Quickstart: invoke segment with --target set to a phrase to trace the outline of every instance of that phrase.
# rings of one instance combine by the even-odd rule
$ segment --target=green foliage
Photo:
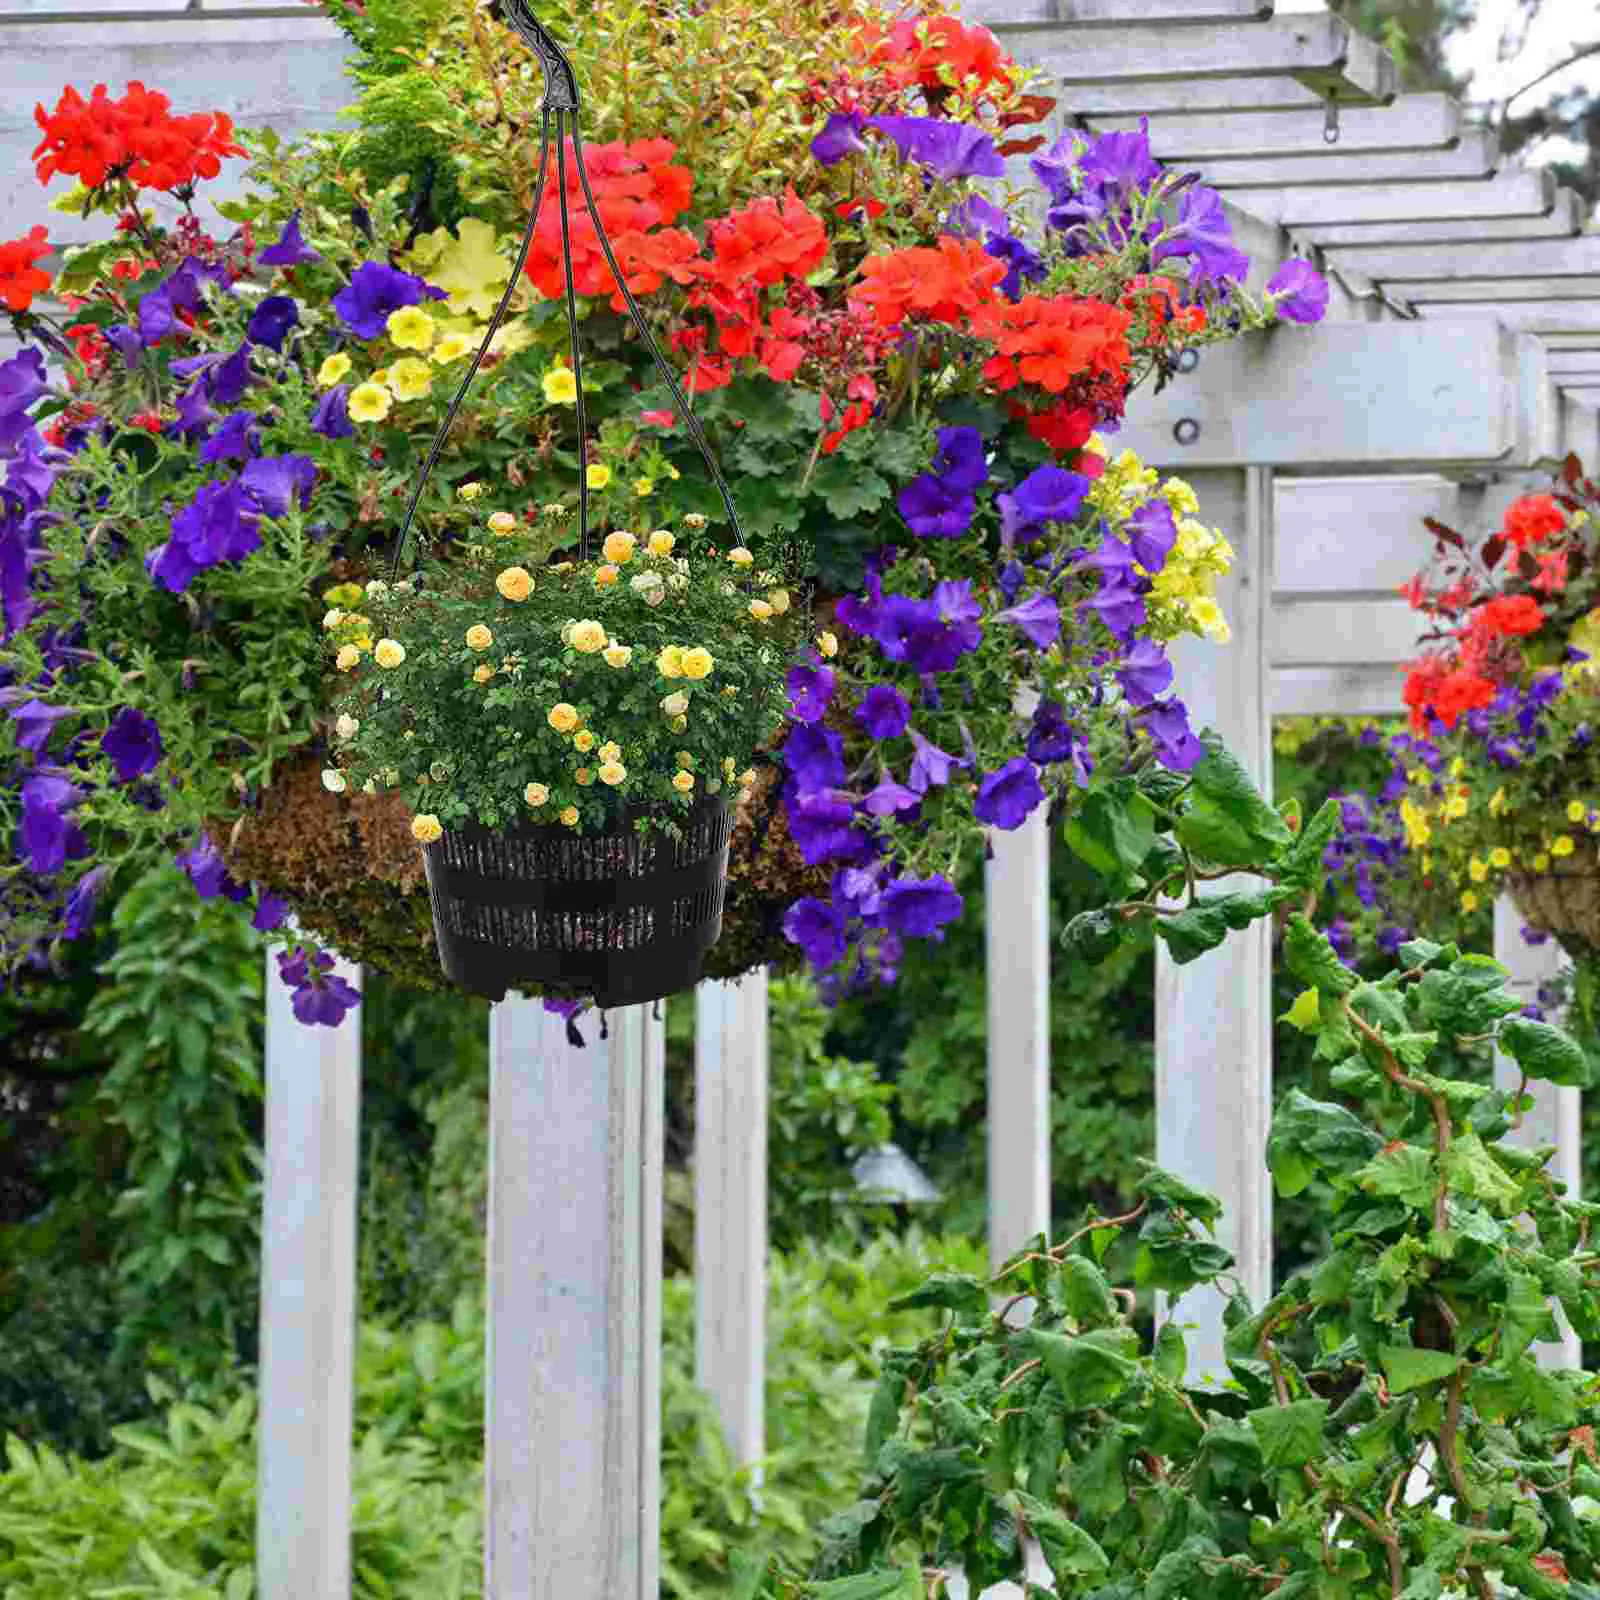
[[[1563,1033],[1523,1017],[1497,963],[1424,938],[1402,945],[1396,970],[1364,981],[1309,922],[1328,816],[1279,831],[1263,801],[1215,747],[1187,781],[1161,779],[1152,799],[1179,855],[1114,879],[1136,897],[1108,908],[1114,925],[1177,917],[1159,904],[1219,863],[1248,870],[1305,901],[1288,919],[1284,962],[1305,990],[1292,1015],[1337,1084],[1359,1096],[1359,1112],[1292,1088],[1275,1114],[1266,1155],[1280,1194],[1317,1193],[1329,1249],[1257,1309],[1235,1290],[1225,1314],[1225,1387],[1189,1384],[1179,1305],[1145,1343],[1101,1264],[1131,1261],[1134,1284],[1180,1297],[1196,1284],[1226,1284],[1230,1258],[1210,1237],[1220,1207],[1173,1175],[1148,1168],[1132,1214],[1088,1220],[1056,1246],[1039,1237],[1004,1268],[1015,1297],[991,1311],[981,1282],[937,1273],[914,1299],[947,1307],[945,1326],[918,1345],[889,1352],[867,1432],[866,1473],[853,1508],[833,1518],[809,1576],[778,1560],[758,1587],[769,1598],[919,1591],[924,1569],[960,1565],[973,1591],[1024,1575],[1025,1536],[1038,1540],[1061,1600],[1292,1595],[1408,1600],[1451,1594],[1592,1592],[1600,1549],[1588,1461],[1600,1408],[1589,1374],[1544,1371],[1529,1347],[1555,1336],[1554,1304],[1585,1337],[1600,1331],[1600,1253],[1589,1247],[1595,1207],[1569,1200],[1546,1160],[1504,1142],[1524,1108],[1520,1098],[1459,1074],[1460,1051],[1494,1045],[1565,1080],[1588,1082],[1588,1058]],[[1021,1299],[1034,1303],[1026,1326],[1011,1318]]]

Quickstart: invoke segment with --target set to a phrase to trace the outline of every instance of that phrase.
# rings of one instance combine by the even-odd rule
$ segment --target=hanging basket
[[[495,1000],[520,987],[592,999],[600,1008],[641,1004],[693,987],[721,930],[730,827],[730,811],[722,799],[703,799],[680,822],[681,838],[656,828],[642,835],[634,827],[639,819],[661,816],[647,807],[627,807],[605,832],[577,835],[565,826],[527,824],[496,831],[473,824],[449,833],[424,849],[441,969],[459,987]]]
[[[1547,871],[1535,874],[1508,874],[1507,886],[1519,911],[1529,926],[1555,937],[1570,956],[1581,957],[1600,951],[1600,872],[1593,864],[1555,860]]]

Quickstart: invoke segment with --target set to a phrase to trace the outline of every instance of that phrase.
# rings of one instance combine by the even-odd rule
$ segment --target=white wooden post
[[[491,1119],[489,1180],[485,1600],[569,1600],[580,1594],[610,1600],[658,1600],[661,1230],[664,1080],[664,1026],[642,1005],[606,1013],[608,1039],[592,1013],[579,1023],[587,1047],[572,1048],[563,1021],[534,1000],[509,998],[491,1010]]]
[[[702,982],[696,989],[695,1246],[696,1380],[713,1398],[734,1460],[747,1465],[764,1455],[765,1322],[767,1229],[768,973],[764,967],[734,982]]]
[[[267,956],[265,1114],[258,1442],[257,1591],[262,1600],[346,1600],[351,1592],[351,1495],[362,1010],[351,1010],[338,1027],[306,1026],[295,1019],[274,951]],[[359,987],[360,969],[340,962],[335,973]]]
[[[1271,1107],[1271,924],[1261,920],[1193,963],[1178,967],[1158,944],[1156,991],[1156,1064],[1157,1162],[1220,1198],[1224,1211],[1217,1237],[1236,1256],[1235,1272],[1257,1305],[1270,1293],[1272,1269],[1272,1194],[1264,1154]],[[1232,572],[1218,584],[1218,597],[1234,633],[1227,647],[1185,639],[1171,653],[1193,726],[1215,728],[1265,795],[1271,790],[1266,624],[1270,588],[1273,493],[1270,469],[1185,471],[1199,498],[1204,522],[1222,527],[1236,552]],[[1224,1378],[1222,1296],[1210,1289],[1190,1291],[1178,1308],[1182,1322],[1197,1325],[1190,1337],[1191,1371]]]
[[[989,1250],[995,1270],[1032,1236],[1050,1227],[1049,840],[1048,807],[1040,806],[1017,830],[988,830],[992,857],[985,866],[985,908],[987,987],[987,1117]]]
[[[1570,1198],[1579,1198],[1581,1178],[1581,1090],[1571,1087],[1535,1082],[1528,1087],[1536,1102],[1508,1142],[1527,1148],[1553,1144],[1558,1148],[1548,1167],[1553,1176],[1567,1185]],[[1557,977],[1565,963],[1564,953],[1553,939],[1542,945],[1529,945],[1521,936],[1523,919],[1508,895],[1498,898],[1494,912],[1494,956],[1510,971],[1509,988],[1527,1003],[1534,1003],[1539,986]],[[1581,1342],[1558,1311],[1563,1334],[1561,1341],[1537,1347],[1542,1364],[1575,1369],[1581,1365]],[[1514,1092],[1522,1078],[1515,1062],[1497,1052],[1494,1067],[1496,1087]]]

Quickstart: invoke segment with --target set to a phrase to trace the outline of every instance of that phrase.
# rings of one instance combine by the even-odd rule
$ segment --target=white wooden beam
[[[1416,308],[1420,316],[1436,325],[1445,322],[1460,326],[1474,320],[1494,321],[1509,329],[1536,335],[1553,348],[1584,347],[1582,343],[1575,344],[1566,336],[1581,335],[1588,339],[1600,334],[1600,303],[1582,300],[1525,300],[1504,294],[1498,282],[1481,298],[1470,301],[1444,301],[1418,300]]]
[[[1078,26],[1166,22],[1190,25],[1200,23],[1259,22],[1273,16],[1274,0],[1054,0],[1055,21]]]
[[[1274,602],[1322,594],[1394,594],[1431,557],[1433,542],[1422,521],[1428,516],[1456,526],[1461,499],[1457,485],[1439,476],[1392,476],[1381,478],[1279,478],[1276,483]]]
[[[734,982],[703,982],[696,988],[694,1181],[695,1185],[694,1279],[696,1315],[695,1380],[713,1398],[734,1462],[748,1466],[765,1454],[764,1429],[768,1151],[768,972],[764,967]]]
[[[1050,1228],[1050,1058],[1049,991],[1050,832],[1046,807],[1040,807],[1015,831],[987,830],[991,855],[985,869],[987,1008],[987,1129],[989,1258],[996,1268],[1036,1233]]]
[[[1537,1082],[1527,1087],[1536,1102],[1507,1142],[1525,1149],[1554,1144],[1556,1151],[1547,1170],[1567,1186],[1570,1199],[1581,1197],[1581,1090]],[[1553,939],[1541,946],[1529,945],[1521,936],[1523,920],[1508,894],[1496,900],[1494,915],[1494,955],[1509,971],[1508,987],[1526,1003],[1535,1003],[1539,987],[1557,978],[1566,962],[1562,950]],[[1562,1340],[1540,1345],[1537,1352],[1542,1365],[1575,1369],[1582,1365],[1581,1342],[1562,1317]],[[1502,1089],[1515,1092],[1522,1080],[1517,1064],[1496,1051],[1494,1070],[1495,1085]]]
[[[1352,253],[1393,246],[1497,244],[1516,239],[1558,239],[1579,236],[1582,226],[1581,208],[1573,191],[1562,189],[1548,214],[1532,217],[1489,218],[1436,222],[1397,221],[1361,224],[1298,226],[1290,230],[1296,241],[1325,249],[1333,260],[1347,250]]]
[[[1204,351],[1197,368],[1158,394],[1136,394],[1119,441],[1149,460],[1169,461],[1175,468],[1268,464],[1287,469],[1372,471],[1383,466],[1412,471],[1513,462],[1519,439],[1520,351],[1515,337],[1478,318],[1449,322],[1387,322],[1379,335],[1366,323],[1334,323],[1246,337]]]
[[[1057,23],[990,26],[1014,54],[1048,70],[1055,83],[1068,89],[1086,85],[1105,87],[1140,81],[1170,82],[1195,78],[1287,77],[1320,94],[1334,93],[1345,105],[1389,103],[1398,91],[1398,77],[1393,58],[1328,12],[1248,22],[1179,26],[1147,20],[1115,26],[1075,28]]]
[[[1340,153],[1340,145],[1327,146],[1318,153],[1257,158],[1210,158],[1203,177],[1209,186],[1225,192],[1254,188],[1276,188],[1292,185],[1322,186],[1335,185],[1407,184],[1446,180],[1480,180],[1494,173],[1499,157],[1494,141],[1483,130],[1471,129],[1451,148],[1406,152]]]
[[[1401,599],[1372,601],[1362,606],[1358,615],[1341,599],[1326,596],[1313,600],[1277,600],[1272,607],[1270,623],[1270,661],[1274,667],[1366,667],[1409,662],[1420,653],[1419,636],[1424,630],[1417,614]]]
[[[1156,1106],[1157,1161],[1223,1201],[1219,1238],[1236,1255],[1236,1274],[1257,1306],[1270,1295],[1272,1278],[1271,1189],[1265,1157],[1271,1105],[1271,926],[1269,918],[1231,936],[1221,948],[1185,966],[1176,966],[1158,943],[1156,981]],[[1173,646],[1172,655],[1193,724],[1215,727],[1264,793],[1271,793],[1271,752],[1265,629],[1271,559],[1273,490],[1268,470],[1192,472],[1184,466],[1208,518],[1227,528],[1237,554],[1233,570],[1218,586],[1218,597],[1235,635],[1226,650],[1186,638]],[[1225,1380],[1221,1294],[1208,1288],[1187,1294],[1176,1309],[1181,1322],[1198,1324],[1189,1344],[1191,1373]],[[1164,468],[1180,468],[1171,450],[1146,458]]]
[[[1150,116],[1153,122],[1169,116],[1192,116],[1209,113],[1259,112],[1263,113],[1312,112],[1325,116],[1326,98],[1289,77],[1240,77],[1225,76],[1181,80],[1140,80],[1103,84],[1076,84],[1061,88],[1062,103],[1073,115],[1088,118]],[[1018,60],[1028,64],[1028,52],[1022,37],[1005,40]]]
[[[1600,235],[1586,235],[1568,239],[1503,242],[1481,241],[1452,245],[1421,244],[1388,246],[1380,249],[1329,249],[1326,253],[1329,264],[1354,269],[1374,281],[1418,287],[1467,279],[1585,278],[1590,281],[1600,272]]]
[[[1600,385],[1600,347],[1583,350],[1571,350],[1552,348],[1547,357],[1551,377],[1564,388],[1575,387],[1565,381],[1576,378],[1591,378]]]
[[[1293,228],[1337,225],[1453,221],[1548,215],[1554,204],[1556,181],[1547,170],[1505,170],[1485,180],[1382,183],[1369,180],[1345,185],[1313,186],[1287,182],[1281,187],[1256,188],[1235,197],[1236,203],[1263,217]]]
[[[1600,448],[1600,393],[1585,394],[1567,391],[1561,397],[1559,445],[1551,452],[1553,458],[1563,458],[1570,453],[1577,453],[1587,469],[1593,470]]]
[[[1586,276],[1560,277],[1475,277],[1444,281],[1396,285],[1394,291],[1417,305],[1503,301],[1509,303],[1576,301],[1600,302],[1600,274]]]
[[[351,1593],[353,1366],[356,1326],[356,1199],[359,1189],[359,1129],[361,1074],[361,1009],[357,1007],[335,1028],[301,1025],[292,1012],[292,994],[279,976],[276,950],[267,956],[265,1027],[265,1092],[256,1535],[257,1593],[261,1600],[303,1600],[309,1596],[344,1597]],[[360,969],[340,961],[335,974],[359,987]]]
[[[1361,152],[1430,151],[1449,147],[1460,137],[1460,106],[1453,98],[1439,93],[1402,96],[1391,107],[1356,108],[1341,112],[1336,145],[1325,142],[1326,113],[1322,108],[1296,112],[1275,111],[1164,117],[1152,123],[1148,132],[1152,154],[1173,164],[1209,163],[1224,158],[1269,158]],[[1094,131],[1130,131],[1139,128],[1138,117],[1093,118]]]
[[[1402,693],[1404,677],[1400,668],[1392,667],[1273,668],[1270,681],[1271,711],[1276,716],[1394,716],[1403,713]]]
[[[660,1341],[663,1027],[643,1005],[607,1012],[608,1039],[592,1014],[581,1023],[587,1048],[573,1049],[560,1018],[543,1012],[541,1001],[510,997],[492,1008],[489,1196],[485,1600],[570,1600],[577,1595],[603,1595],[608,1600],[659,1600]]]
[[[1559,331],[1549,326],[1537,326],[1534,331],[1549,352],[1579,352],[1600,350],[1600,321],[1597,321],[1592,329],[1587,331]]]

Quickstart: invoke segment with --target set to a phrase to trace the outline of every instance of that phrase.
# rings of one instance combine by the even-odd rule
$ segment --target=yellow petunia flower
[[[818,635],[817,642],[820,653],[826,658],[832,658],[836,656],[838,651],[838,641],[836,635],[830,631],[826,631]]]
[[[407,306],[392,312],[385,323],[391,343],[402,349],[428,351],[433,344],[437,329],[433,318],[418,306]]]
[[[636,497],[645,498],[653,494],[655,485],[653,480],[647,477],[642,477],[635,480],[633,486]]]
[[[546,785],[531,781],[526,787],[524,793],[525,800],[528,805],[535,808],[542,807],[549,799],[549,790]]]
[[[469,648],[476,650],[486,650],[493,644],[493,634],[488,627],[480,623],[469,627],[464,636],[465,642]]]
[[[1463,892],[1460,898],[1460,907],[1463,913],[1469,913],[1477,909],[1479,902],[1478,895],[1474,891],[1468,890]]]
[[[414,817],[411,824],[411,831],[415,839],[424,844],[430,844],[441,838],[444,830],[437,816],[424,813]]]
[[[356,422],[380,422],[388,416],[393,407],[394,399],[389,390],[378,383],[369,381],[358,385],[352,390],[348,398],[347,408],[349,417]]]
[[[1576,847],[1575,842],[1570,836],[1562,836],[1554,841],[1550,848],[1551,855],[1557,858],[1562,858],[1572,855]]]
[[[450,333],[436,343],[430,353],[431,360],[437,365],[448,365],[464,357],[474,349],[474,341],[460,333]]]
[[[696,681],[704,679],[714,670],[715,662],[709,651],[703,647],[695,647],[681,653],[679,662],[683,676]]]
[[[1486,882],[1489,872],[1488,862],[1474,856],[1469,863],[1468,870],[1470,879],[1476,883]]]
[[[339,383],[351,370],[352,364],[350,356],[342,351],[327,357],[319,367],[316,380],[320,387],[331,387]]]
[[[426,397],[431,391],[432,371],[427,363],[415,357],[406,357],[394,363],[390,369],[388,383],[398,399],[404,402]]]
[[[543,377],[542,384],[546,402],[553,405],[575,405],[578,397],[577,381],[572,370],[564,366],[557,366],[548,371]]]
[[[1511,851],[1505,847],[1496,847],[1490,852],[1489,861],[1491,867],[1500,870],[1508,868],[1512,863],[1513,859]]]
[[[386,638],[378,641],[374,651],[374,659],[378,666],[385,668],[396,668],[406,660],[405,648],[396,640]]]
[[[600,463],[593,463],[588,466],[586,473],[586,482],[589,489],[596,491],[604,490],[610,482],[612,474],[610,468]]]
[[[1408,795],[1401,800],[1401,817],[1405,829],[1408,848],[1417,849],[1429,842],[1432,836],[1430,827],[1426,815]]]
[[[1442,815],[1446,821],[1456,820],[1467,815],[1469,808],[1469,800],[1465,793],[1458,792],[1446,801],[1442,810]]]
[[[1566,814],[1569,821],[1575,823],[1583,823],[1588,815],[1588,807],[1584,801],[1574,800],[1567,805]]]
[[[560,702],[551,707],[547,715],[547,721],[552,728],[559,733],[569,733],[578,727],[581,719],[575,707],[566,702]]]

